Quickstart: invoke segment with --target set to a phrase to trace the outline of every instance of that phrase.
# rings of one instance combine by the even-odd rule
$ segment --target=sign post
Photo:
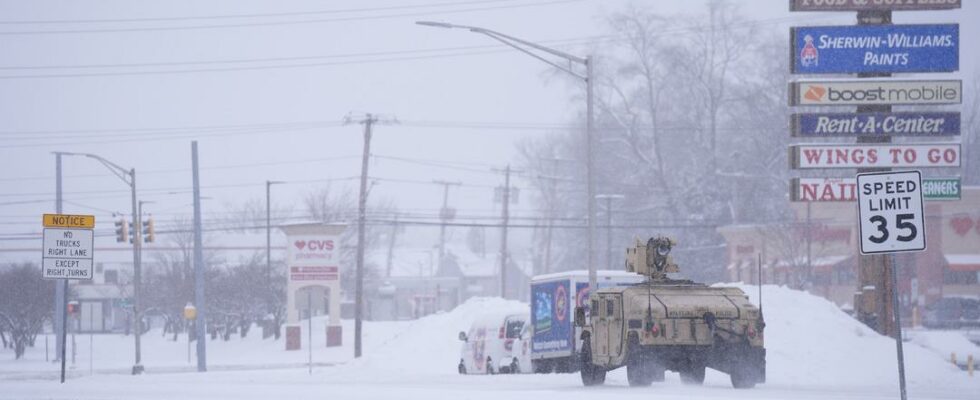
[[[42,279],[61,279],[66,295],[67,291],[68,280],[91,280],[93,273],[93,254],[95,217],[91,215],[44,214],[42,218],[43,226]],[[61,340],[61,382],[65,383],[66,357],[67,317],[67,312],[63,312]],[[65,296],[65,304],[59,305],[63,310],[67,309],[67,296]]]
[[[862,254],[888,253],[892,267],[891,284],[893,288],[897,288],[898,269],[895,256],[896,252],[922,251],[926,248],[921,175],[919,171],[865,173],[857,175],[860,236],[860,250]],[[906,399],[906,388],[903,345],[902,340],[900,308],[897,290],[892,290],[892,305],[896,332],[895,336],[899,370],[901,398]]]

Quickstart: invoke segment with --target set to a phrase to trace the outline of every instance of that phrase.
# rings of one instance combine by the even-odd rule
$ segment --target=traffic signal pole
[[[56,343],[56,356],[60,357],[61,365],[61,370],[60,379],[61,383],[65,383],[66,359],[67,317],[67,303],[68,283],[68,279],[63,279],[60,285],[56,283],[54,323],[53,324],[57,336]],[[62,175],[62,154],[57,152],[56,153],[56,214],[62,214],[63,210]]]

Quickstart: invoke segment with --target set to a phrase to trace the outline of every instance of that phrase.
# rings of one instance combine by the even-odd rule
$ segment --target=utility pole
[[[355,122],[364,125],[364,140],[362,160],[362,167],[360,181],[358,216],[358,231],[356,259],[355,311],[355,331],[354,346],[355,358],[359,358],[362,354],[362,337],[363,297],[365,240],[365,231],[367,196],[367,183],[370,154],[370,147],[372,132],[372,125],[381,122],[378,116],[369,113],[356,122],[350,114],[345,119],[345,123]]]
[[[66,331],[64,328],[67,324],[67,315],[66,311],[67,305],[68,282],[65,278],[61,284],[55,283],[55,293],[53,326],[56,336],[56,354],[55,359],[61,361],[61,383],[65,382]],[[55,152],[56,160],[56,214],[62,214],[63,210],[62,175],[62,152]]]
[[[901,328],[894,326],[892,315],[900,310],[892,308],[891,296],[897,288],[892,286],[894,279],[890,276],[895,270],[891,263],[892,258],[885,255],[859,255],[858,287],[857,291],[860,297],[856,303],[857,318],[873,329],[882,334],[895,337]],[[857,16],[857,25],[890,25],[892,21],[892,11],[858,11]],[[891,137],[887,135],[862,135],[857,138],[857,144],[876,143],[891,143]],[[889,105],[866,105],[857,107],[857,113],[889,113],[893,108]],[[890,77],[889,73],[859,73],[857,78],[867,78]],[[890,168],[858,168],[857,173],[890,171]]]
[[[197,141],[191,141],[192,155],[194,234],[194,260],[195,282],[195,302],[197,306],[197,319],[195,324],[197,341],[197,366],[198,372],[206,372],[206,330],[207,304],[205,300],[205,269],[203,257],[203,249],[201,205],[198,152]]]
[[[440,210],[440,231],[439,254],[439,262],[437,271],[442,268],[445,256],[445,235],[447,223],[455,218],[455,210],[448,209],[448,198],[449,188],[452,186],[460,186],[462,182],[453,182],[437,180],[433,181],[433,183],[443,185],[443,202],[442,207]]]
[[[393,252],[396,244],[399,228],[398,215],[396,214],[393,219],[392,230],[390,234],[387,252],[386,265],[386,277],[390,279],[393,265]]]
[[[604,199],[606,202],[607,230],[607,245],[606,243],[607,251],[607,259],[606,268],[611,270],[613,265],[612,261],[613,257],[612,244],[612,201],[615,199],[623,199],[625,195],[615,194],[599,194],[594,197],[597,199]]]
[[[267,265],[266,272],[268,285],[271,291],[272,276],[271,255],[271,185],[286,183],[281,181],[274,181],[266,180],[266,231],[267,241],[266,245],[267,259]]]
[[[500,297],[507,298],[507,293],[506,289],[507,285],[506,275],[508,254],[507,243],[509,216],[510,190],[511,192],[510,177],[512,170],[509,163],[503,171],[505,175],[505,183],[501,191],[502,205],[502,226],[500,252]]]

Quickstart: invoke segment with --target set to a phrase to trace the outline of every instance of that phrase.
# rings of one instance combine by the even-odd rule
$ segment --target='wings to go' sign
[[[951,72],[959,70],[959,24],[917,25],[875,25],[791,27],[792,74],[898,73],[925,72]]]
[[[861,244],[861,254],[887,253],[910,251],[921,251],[926,249],[923,209],[921,175],[919,171],[890,172],[857,174],[857,178]]]

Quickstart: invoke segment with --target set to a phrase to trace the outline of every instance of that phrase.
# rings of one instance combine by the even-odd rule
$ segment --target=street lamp
[[[287,183],[282,181],[274,181],[266,180],[266,207],[267,214],[266,222],[267,244],[266,248],[267,252],[267,280],[271,288],[271,278],[272,274],[271,259],[271,186],[277,184],[282,184]]]
[[[140,207],[137,202],[135,168],[126,169],[98,155],[87,153],[55,152],[58,157],[59,171],[58,184],[59,182],[58,195],[60,204],[60,156],[82,156],[96,160],[102,164],[131,188],[131,200],[134,226],[133,239],[134,279],[133,286],[133,327],[135,342],[135,361],[131,374],[141,374],[144,369],[141,363],[141,352],[140,337],[141,325],[139,309],[140,301],[141,267],[141,216],[139,212]]]
[[[587,198],[587,243],[589,282],[591,290],[595,290],[597,280],[596,276],[595,257],[593,250],[595,225],[594,216],[595,205],[593,167],[593,151],[592,151],[594,123],[593,90],[594,81],[593,72],[593,62],[590,55],[583,58],[485,28],[432,21],[417,21],[416,24],[431,27],[454,29],[464,29],[487,36],[584,81],[586,85],[587,120],[586,139]],[[569,62],[583,65],[586,71],[583,75],[531,51],[536,50],[565,60]]]

